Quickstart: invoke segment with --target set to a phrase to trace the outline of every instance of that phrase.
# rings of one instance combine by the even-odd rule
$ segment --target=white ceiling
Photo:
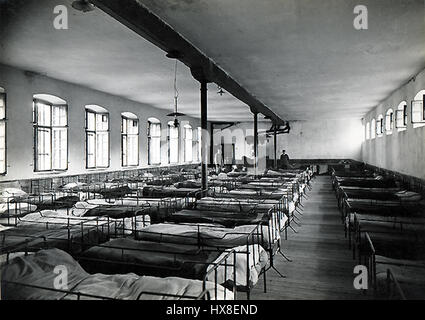
[[[425,66],[425,8],[423,0],[214,0],[137,0],[177,30],[194,45],[212,59],[253,95],[285,119],[303,119],[361,117]],[[354,7],[361,4],[368,8],[368,30],[354,30]]]
[[[175,61],[165,57],[165,53],[98,9],[89,13],[81,13],[71,7],[72,0],[12,0],[16,2],[21,2],[25,5],[9,17],[8,23],[0,35],[0,63],[43,74],[50,77],[78,84],[164,109],[168,112],[173,110],[174,102],[173,78]],[[221,96],[217,94],[217,86],[209,83],[208,110],[209,120],[253,120],[248,107],[228,93]],[[199,83],[193,79],[188,68],[183,63],[178,63],[177,85],[179,93],[179,111],[195,117],[200,117],[200,98]],[[69,16],[69,30],[56,30],[53,26],[53,7],[62,4],[67,4]]]
[[[358,31],[353,28],[353,8],[360,2],[353,0],[138,0],[168,23],[205,54],[211,58],[252,94],[284,119],[303,120],[322,118],[360,118],[387,96],[425,66],[425,12],[423,0],[362,0],[369,10],[369,30]],[[166,58],[163,52],[98,9],[86,14],[73,10],[70,5],[73,0],[12,0],[25,4],[10,19],[0,38],[0,62],[47,75],[51,77],[79,84],[172,111],[173,99],[173,61]],[[216,85],[209,84],[209,118],[213,120],[237,120],[252,119],[248,107],[228,94],[221,96],[216,94]],[[185,66],[179,63],[178,84],[180,95],[179,111],[199,118],[199,86]],[[65,3],[69,8],[69,30],[61,31],[53,29],[53,7]]]

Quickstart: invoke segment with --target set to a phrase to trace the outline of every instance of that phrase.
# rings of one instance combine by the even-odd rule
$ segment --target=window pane
[[[37,113],[37,124],[41,126],[50,126],[51,124],[51,107],[48,105],[38,102],[36,103]]]
[[[171,139],[170,140],[170,163],[178,163],[178,139],[173,138]]]
[[[396,127],[399,128],[404,128],[406,126],[405,123],[405,119],[404,110],[397,110],[396,113]]]
[[[128,120],[127,129],[128,127],[128,134],[138,134],[138,121],[136,120]]]
[[[92,168],[95,167],[96,163],[95,162],[95,134],[93,133],[87,133],[87,166],[88,168]]]
[[[128,147],[128,165],[133,166],[138,165],[138,135],[131,135],[129,136],[128,137],[128,143],[127,141]]]
[[[96,133],[96,166],[99,167],[106,167],[108,166],[109,158],[109,133],[107,132],[99,132],[101,133]]]
[[[51,131],[52,130],[43,128],[39,128],[38,130],[37,128],[37,143],[38,141],[37,150],[37,167],[36,169],[41,171],[46,170],[51,170]]]
[[[127,134],[128,132],[128,120],[124,118],[122,118],[122,132],[123,134]]]
[[[108,121],[109,123],[109,115],[107,114],[96,114],[96,130],[99,131],[107,131],[109,128]]]
[[[4,93],[0,93],[0,120],[5,119],[5,110],[6,106],[5,105],[5,101],[6,97]]]
[[[67,107],[65,106],[52,106],[52,125],[55,126],[66,126],[67,124]]]
[[[193,151],[192,153],[193,144],[192,146],[193,136],[192,129],[190,128],[185,128],[185,144],[184,148],[185,156],[185,162],[192,162],[193,160]]]
[[[59,129],[55,128],[54,130],[53,128],[53,138],[52,136],[53,144],[53,151],[52,149],[53,155],[53,169],[61,170],[65,170],[67,167],[67,129]]]
[[[175,139],[177,138],[178,140],[179,134],[179,130],[178,128],[173,126],[169,126],[170,138],[171,139]]]
[[[160,137],[161,133],[161,125],[158,123],[151,123],[150,126],[150,136],[153,137]]]
[[[95,114],[91,112],[87,112],[87,129],[91,131],[95,131],[96,129]]]
[[[123,166],[127,166],[128,164],[127,157],[128,159],[128,148],[127,137],[128,136],[124,135],[122,137],[122,164]]]
[[[415,123],[420,123],[424,122],[423,107],[423,101],[417,100],[419,101],[412,101],[412,122]]]
[[[161,160],[160,159],[161,153],[160,148],[161,140],[160,142],[160,137],[150,137],[148,142],[149,144],[149,164],[160,164]]]

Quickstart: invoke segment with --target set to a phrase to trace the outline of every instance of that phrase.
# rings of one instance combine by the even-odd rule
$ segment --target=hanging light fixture
[[[176,58],[175,62],[175,66],[174,83],[174,112],[169,114],[167,114],[167,116],[174,117],[174,125],[175,127],[179,127],[179,124],[178,117],[183,116],[185,116],[185,114],[181,113],[178,112],[178,97],[179,95],[177,87],[177,64],[178,62]]]
[[[218,89],[217,94],[219,94],[221,96],[226,93],[225,92],[222,88],[223,87],[218,86]]]
[[[77,10],[79,11],[86,12],[90,12],[94,10],[95,6],[92,4],[87,0],[77,0],[72,2],[72,7]]]

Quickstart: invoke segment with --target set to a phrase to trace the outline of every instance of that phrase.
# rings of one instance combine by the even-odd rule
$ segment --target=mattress
[[[77,293],[111,299],[135,300],[154,299],[192,299],[200,296],[203,290],[202,281],[172,277],[162,278],[147,276],[139,276],[131,273],[119,275],[89,274],[68,254],[58,249],[42,250],[32,255],[25,257],[17,257],[2,269],[2,279],[6,281],[38,286],[54,290],[55,279],[58,275],[54,271],[57,266],[64,266],[68,272],[68,292],[59,292],[16,285],[4,282],[2,286],[2,298],[6,300],[44,300],[77,299],[78,296],[71,293]],[[219,285],[216,297],[213,283],[207,281],[206,289],[211,298],[221,300],[225,297],[233,300],[233,294]],[[81,296],[81,299],[96,299],[93,297]]]
[[[262,230],[262,237],[256,225],[244,225],[233,228],[226,228],[215,225],[205,224],[182,224],[163,223],[151,225],[136,233],[137,240],[143,240],[167,242],[188,244],[210,246],[226,248],[231,248],[251,244],[258,244],[266,248],[270,248],[274,241],[270,242],[268,234],[268,226],[259,226]]]
[[[218,224],[224,227],[229,228],[233,228],[236,226],[251,224],[257,224],[263,221],[263,213],[245,213],[226,211],[213,211],[201,210],[193,209],[195,210],[184,209],[172,214],[166,218],[166,221],[174,222],[179,223],[205,223]]]
[[[182,188],[166,187],[162,188],[154,187],[144,187],[142,191],[142,196],[145,197],[156,197],[154,198],[161,197],[185,197],[190,195],[194,195],[196,193],[200,191],[200,189],[194,188]]]
[[[204,199],[197,200],[194,207],[200,210],[223,211],[243,212],[247,213],[252,212],[268,212],[273,206],[278,204],[278,202],[272,203],[263,203],[260,201],[255,202],[247,200],[243,201],[235,199],[228,199],[206,198],[202,198]]]

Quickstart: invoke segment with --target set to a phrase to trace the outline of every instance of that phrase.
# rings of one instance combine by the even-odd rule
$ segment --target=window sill
[[[418,128],[423,127],[425,126],[425,123],[414,123],[413,126],[414,129]]]
[[[40,171],[34,171],[34,174],[37,175],[51,175],[65,173],[69,170],[67,169],[65,170],[56,170]]]

